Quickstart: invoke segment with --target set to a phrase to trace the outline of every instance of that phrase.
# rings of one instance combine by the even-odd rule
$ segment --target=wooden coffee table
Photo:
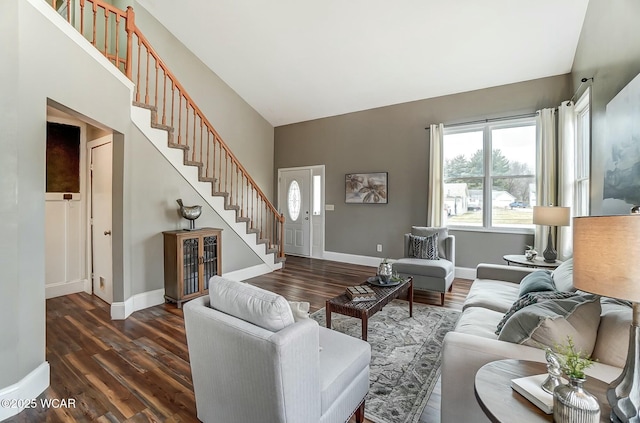
[[[488,418],[494,423],[521,422],[525,423],[536,422],[553,422],[553,414],[546,414],[523,396],[511,388],[511,380],[516,378],[547,373],[546,365],[542,363],[522,360],[507,359],[491,362],[480,368],[476,374],[474,388],[476,399]],[[595,378],[588,376],[584,386],[586,390],[597,397],[601,409],[600,422],[608,422],[611,410],[606,398],[606,392],[609,384]]]
[[[406,292],[409,303],[409,316],[412,317],[413,299],[413,288],[412,277],[409,277],[396,286],[384,287],[365,284],[372,288],[376,295],[376,299],[364,302],[354,302],[349,299],[346,294],[335,297],[326,301],[326,327],[331,329],[331,313],[334,312],[340,314],[358,318],[362,320],[362,339],[367,341],[368,319],[383,308],[387,304],[401,295]]]

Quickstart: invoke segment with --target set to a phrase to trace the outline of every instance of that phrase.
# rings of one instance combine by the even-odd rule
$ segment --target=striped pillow
[[[439,260],[438,245],[438,233],[434,233],[433,235],[427,236],[418,236],[410,234],[409,237],[409,256],[416,258],[434,260]]]

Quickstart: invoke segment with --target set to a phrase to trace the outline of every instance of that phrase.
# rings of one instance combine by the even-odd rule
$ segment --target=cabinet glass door
[[[199,241],[197,237],[183,240],[183,294],[184,296],[199,292],[199,288],[198,284],[199,280]]]
[[[208,291],[209,285],[209,279],[213,276],[219,274],[217,266],[217,247],[218,237],[214,235],[204,237],[203,242],[204,249],[203,256],[203,262],[204,266],[203,270],[204,282],[204,289]]]

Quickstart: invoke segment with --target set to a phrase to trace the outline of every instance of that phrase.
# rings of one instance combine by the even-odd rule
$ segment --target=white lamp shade
[[[533,223],[538,225],[553,226],[569,226],[570,222],[570,207],[544,206],[534,206],[533,211]]]
[[[640,215],[634,215],[585,217],[576,217],[573,221],[573,280],[575,288],[596,294],[640,303]]]

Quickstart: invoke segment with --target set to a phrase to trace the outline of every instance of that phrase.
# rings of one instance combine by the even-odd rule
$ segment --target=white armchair
[[[235,423],[258,422],[283,423],[315,422],[324,423],[345,423],[355,412],[358,423],[364,420],[364,398],[369,388],[369,364],[371,356],[370,346],[367,342],[321,327],[312,318],[295,321],[288,302],[281,296],[248,284],[229,280],[215,276],[210,281],[210,297],[201,297],[190,301],[183,307],[198,419],[206,423]]]

